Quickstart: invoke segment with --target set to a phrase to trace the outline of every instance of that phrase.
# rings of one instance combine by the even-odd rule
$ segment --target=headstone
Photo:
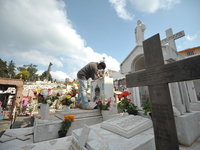
[[[129,115],[125,115],[127,116],[121,116],[115,117],[106,121],[102,122],[101,125],[102,128],[110,131],[125,137],[128,138],[130,138],[137,134],[142,132],[150,128],[152,128],[152,121],[150,119],[139,116]]]
[[[152,117],[154,129],[156,148],[158,150],[162,149],[163,150],[178,150],[179,148],[178,143],[177,134],[171,101],[168,83],[173,82],[177,82],[189,80],[200,79],[200,70],[199,72],[200,64],[200,56],[198,56],[182,60],[172,63],[164,65],[163,57],[162,52],[159,34],[158,34],[148,39],[143,42],[146,70],[126,75],[126,79],[127,87],[148,86],[149,90],[151,108],[152,112]]]
[[[112,99],[114,95],[113,88],[113,78],[106,77],[102,77],[98,79],[91,82],[91,92],[90,94],[91,102],[95,102],[103,99],[109,99],[111,97]]]
[[[86,126],[88,125],[83,125],[85,126],[82,128],[82,131],[80,135],[79,139],[76,139],[74,136],[72,139],[71,146],[70,144],[69,150],[86,150],[85,145],[88,139],[88,136],[90,131],[90,127]]]

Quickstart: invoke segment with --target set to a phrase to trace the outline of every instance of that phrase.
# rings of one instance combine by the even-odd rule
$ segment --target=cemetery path
[[[12,126],[11,125],[11,121],[10,119],[6,119],[0,120],[0,128],[1,126],[0,131],[0,138],[6,130],[11,128],[11,129],[18,128],[22,128],[29,127],[33,126],[34,118],[33,116],[18,116]]]

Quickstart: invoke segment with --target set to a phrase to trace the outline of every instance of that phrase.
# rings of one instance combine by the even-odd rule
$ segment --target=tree
[[[8,78],[9,76],[8,75],[7,62],[2,60],[1,58],[0,60],[0,77]]]
[[[15,63],[11,60],[8,65],[7,70],[8,68],[8,74],[10,77],[11,79],[15,74],[15,67],[16,69]]]
[[[44,71],[40,77],[40,78],[43,82],[46,77],[47,73],[47,71]],[[53,79],[50,73],[49,74],[48,81],[53,81]]]
[[[28,79],[30,75],[28,71],[26,70],[24,70],[13,77],[16,79],[20,79],[21,77],[22,74],[22,79],[25,80],[27,80]]]
[[[37,65],[29,64],[31,65],[24,65],[21,67],[16,68],[21,72],[25,70],[27,70],[28,71],[30,75],[29,76],[29,81],[33,81],[38,78],[36,77],[39,75],[36,74],[37,70],[37,68],[36,70]]]

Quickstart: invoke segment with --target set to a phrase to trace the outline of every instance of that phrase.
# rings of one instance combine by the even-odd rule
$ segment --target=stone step
[[[64,115],[74,115],[75,119],[84,118],[92,117],[97,116],[101,116],[101,114],[99,109],[89,110],[76,109],[72,109],[68,111],[58,110],[55,112],[55,116],[63,120],[64,119]]]

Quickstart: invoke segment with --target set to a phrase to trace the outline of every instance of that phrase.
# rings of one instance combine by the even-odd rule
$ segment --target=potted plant
[[[123,111],[123,112],[127,112],[129,114],[137,115],[138,112],[136,104],[135,106],[134,103],[130,102],[133,100],[127,98],[127,96],[128,96],[132,93],[127,92],[129,91],[124,91],[123,93],[119,95],[119,97],[121,100],[117,105],[117,107]]]
[[[65,115],[64,118],[64,120],[63,120],[59,131],[58,132],[59,137],[65,137],[68,131],[71,126],[72,122],[74,122],[74,116],[72,115]]]
[[[144,111],[144,115],[147,115],[149,112],[150,117],[151,115],[151,109],[150,102],[143,101],[145,102],[143,109]]]
[[[109,110],[110,104],[112,100],[110,97],[107,102],[103,101],[98,101],[96,102],[97,106],[97,108],[99,108],[103,118],[103,122],[104,121],[109,119],[109,112],[110,114]]]

